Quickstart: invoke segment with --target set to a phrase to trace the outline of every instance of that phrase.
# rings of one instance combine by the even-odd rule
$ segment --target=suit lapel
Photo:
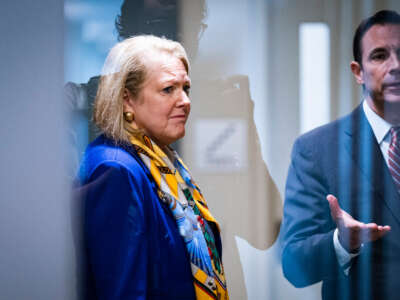
[[[368,121],[365,115],[361,104],[351,115],[344,127],[345,137],[345,147],[350,154],[355,164],[359,171],[359,182],[362,186],[363,192],[363,196],[362,201],[366,200],[370,197],[372,208],[376,205],[376,198],[365,192],[369,188],[384,202],[398,222],[400,222],[400,196],[397,191],[390,173],[382,154],[380,147],[377,142],[376,138]],[[375,211],[374,215],[381,212]],[[380,209],[378,204],[377,210]]]

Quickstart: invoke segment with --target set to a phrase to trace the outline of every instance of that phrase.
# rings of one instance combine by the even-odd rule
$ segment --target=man
[[[356,81],[363,86],[364,100],[350,115],[314,130],[298,138],[293,147],[292,160],[287,180],[282,231],[283,243],[282,263],[285,276],[295,287],[302,287],[322,281],[322,299],[399,299],[400,288],[400,131],[400,95],[400,15],[393,11],[380,11],[360,24],[354,36],[353,47],[354,60],[350,65]]]

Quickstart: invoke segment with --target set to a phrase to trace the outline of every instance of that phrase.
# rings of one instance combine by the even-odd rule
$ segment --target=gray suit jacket
[[[318,128],[298,138],[293,147],[292,160],[287,180],[283,224],[281,233],[283,240],[282,264],[285,277],[298,288],[323,281],[322,293],[323,299],[380,299],[399,299],[400,285],[400,198],[371,128],[360,105],[348,116]],[[340,206],[356,219],[366,223],[374,222],[380,225],[391,225],[391,231],[381,239],[375,242],[366,244],[357,258],[353,259],[349,276],[345,276],[337,261],[333,243],[333,233],[336,226],[331,217],[328,203],[326,199],[326,194],[333,194],[338,198]]]

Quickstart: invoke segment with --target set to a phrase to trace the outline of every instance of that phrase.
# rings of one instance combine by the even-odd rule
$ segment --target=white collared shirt
[[[371,127],[378,143],[380,147],[382,154],[385,160],[386,164],[388,164],[388,152],[391,139],[390,129],[393,126],[378,115],[371,109],[366,100],[364,100],[362,106],[363,104],[363,110],[367,119],[367,120]],[[351,259],[359,255],[360,251],[353,254],[346,251],[340,243],[338,237],[338,229],[336,228],[334,233],[333,240],[335,250],[336,254],[339,264],[343,269],[347,276],[351,267]]]
[[[388,155],[389,147],[391,139],[391,135],[390,130],[393,125],[389,123],[374,112],[367,103],[364,99],[363,104],[363,109],[366,117],[373,131],[377,141],[379,145],[384,158],[388,165]]]

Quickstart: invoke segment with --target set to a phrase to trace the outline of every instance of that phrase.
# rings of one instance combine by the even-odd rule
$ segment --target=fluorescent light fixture
[[[330,33],[328,25],[324,23],[312,23],[301,23],[299,29],[299,44],[300,80],[299,84],[300,88],[300,132],[303,133],[330,121]]]

